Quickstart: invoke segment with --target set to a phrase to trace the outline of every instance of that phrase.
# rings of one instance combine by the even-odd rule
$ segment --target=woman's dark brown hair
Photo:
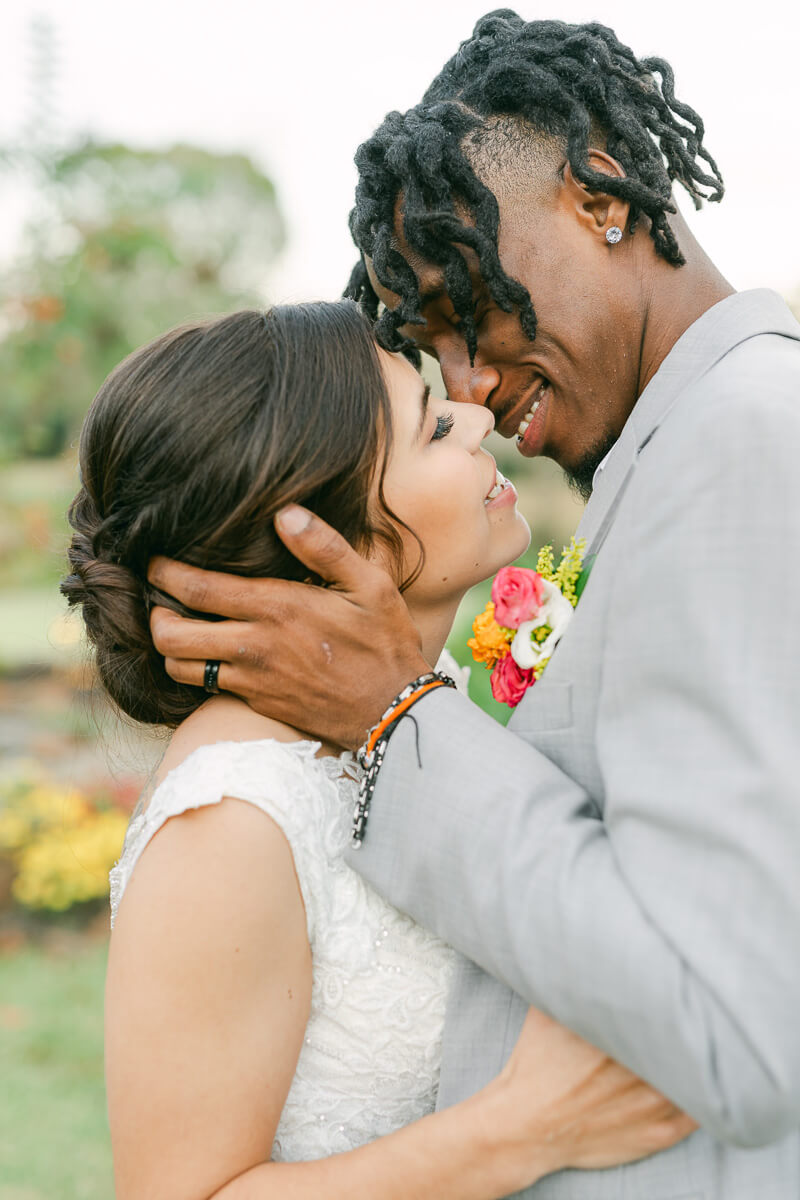
[[[176,329],[132,354],[107,378],[91,406],[81,434],[79,456],[82,485],[68,512],[74,533],[68,553],[71,573],[60,586],[70,605],[81,605],[101,680],[117,706],[138,721],[175,727],[207,698],[202,689],[173,682],[150,638],[148,615],[153,596],[145,575],[150,558],[158,553],[202,567],[245,575],[306,579],[309,571],[289,553],[274,531],[273,517],[286,503],[301,502],[332,525],[357,549],[366,549],[378,536],[388,541],[398,561],[402,546],[395,527],[371,511],[370,494],[377,471],[380,482],[391,432],[389,401],[370,325],[352,302],[275,307],[268,312],[246,311]]]

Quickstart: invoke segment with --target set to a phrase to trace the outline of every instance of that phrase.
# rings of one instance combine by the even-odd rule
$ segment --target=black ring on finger
[[[207,694],[214,695],[219,694],[218,678],[220,666],[220,660],[206,660],[204,672],[204,678],[203,687]]]

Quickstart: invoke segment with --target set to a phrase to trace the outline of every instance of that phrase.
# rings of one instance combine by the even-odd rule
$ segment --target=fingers
[[[151,560],[148,569],[148,578],[155,587],[178,600],[189,609],[237,619],[256,619],[264,605],[264,581],[241,576],[203,570],[184,563],[158,556]]]
[[[257,621],[263,618],[299,610],[307,606],[316,590],[307,585],[280,579],[255,579],[233,574],[205,570],[157,555],[148,566],[148,579],[156,588],[179,601],[188,609],[242,621]],[[275,519],[276,530],[292,553],[312,571],[342,592],[368,594],[372,607],[380,608],[391,599],[401,600],[396,586],[385,570],[361,557],[340,534],[305,509],[292,505],[281,511]]]
[[[342,536],[319,518],[299,506],[292,505],[280,511],[275,518],[276,530],[288,549],[307,567],[339,590],[355,593],[374,589],[379,579],[389,580],[385,572],[359,555]]]
[[[699,1128],[698,1124],[683,1112],[674,1109],[671,1113],[661,1116],[656,1116],[649,1120],[641,1122],[639,1126],[633,1123],[628,1127],[635,1140],[632,1147],[636,1150],[636,1143],[641,1137],[641,1142],[638,1147],[639,1153],[635,1153],[634,1157],[640,1157],[642,1153],[648,1154],[661,1152],[684,1140]]]
[[[220,693],[229,693],[249,702],[252,677],[237,664],[222,661],[217,676],[217,688]],[[177,682],[204,689],[206,661],[166,658],[165,663],[166,672]],[[272,707],[274,711],[269,714],[280,720],[281,714],[279,702],[275,702]],[[208,693],[209,697],[217,693]]]
[[[584,1112],[582,1119],[582,1143],[571,1165],[586,1167],[604,1167],[638,1159],[665,1150],[683,1140],[698,1128],[697,1123],[649,1086],[640,1083],[639,1086]]]
[[[165,669],[172,679],[179,683],[204,688],[206,661],[165,658]],[[217,677],[217,685],[220,692],[231,692],[235,694],[239,694],[238,684],[242,683],[242,674],[233,664],[221,661]]]
[[[691,1134],[700,1128],[699,1123],[697,1122],[687,1114],[679,1111],[674,1118],[667,1122],[669,1128],[665,1132],[666,1136],[671,1136],[672,1140],[668,1143],[671,1145],[683,1140]]]
[[[642,1145],[652,1151],[664,1148],[682,1140],[698,1128],[697,1123],[676,1107],[674,1103],[647,1085],[638,1082],[637,1086],[611,1097],[596,1109],[596,1115],[602,1126],[619,1131],[627,1131],[636,1139],[643,1139]]]
[[[163,607],[157,606],[152,609],[150,616],[150,629],[154,644],[159,653],[169,660],[199,660],[203,662],[207,659],[229,662],[246,656],[246,635],[250,628],[247,623],[240,621],[225,621],[217,622],[196,620],[183,617]],[[184,683],[189,680],[177,680]]]

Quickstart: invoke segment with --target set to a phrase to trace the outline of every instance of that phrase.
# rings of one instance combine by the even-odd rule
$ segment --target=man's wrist
[[[441,687],[456,688],[455,680],[442,672],[428,671],[407,685],[397,694],[376,725],[369,730],[366,739],[357,752],[357,759],[362,772],[359,788],[359,796],[353,820],[352,848],[359,849],[362,843],[377,779],[389,741],[398,724],[414,705],[430,692]]]
[[[433,669],[421,654],[417,653],[412,657],[398,670],[392,673],[390,686],[382,687],[380,707],[377,702],[372,709],[372,716],[366,723],[358,726],[348,739],[348,748],[355,753],[365,741],[370,731],[380,720],[382,715],[389,707],[394,697],[400,693],[410,682]],[[390,678],[387,673],[382,673],[382,683],[386,684]]]

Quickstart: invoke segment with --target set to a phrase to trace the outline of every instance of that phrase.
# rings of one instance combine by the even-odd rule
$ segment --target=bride
[[[175,730],[150,792],[139,804],[112,879],[112,924],[106,1003],[107,1090],[118,1200],[267,1200],[271,1198],[494,1200],[564,1167],[589,1168],[630,1161],[681,1140],[694,1126],[663,1098],[572,1034],[532,1009],[516,1050],[498,1078],[465,1103],[434,1113],[452,950],[375,894],[344,862],[359,775],[353,756],[303,730],[259,716],[235,696],[172,680],[149,637],[150,605],[171,602],[147,584],[147,563],[156,553],[238,575],[304,580],[309,575],[275,534],[274,517],[286,504],[303,503],[395,575],[420,634],[427,661],[437,661],[464,591],[523,553],[530,536],[512,491],[481,444],[493,425],[488,410],[433,399],[407,360],[379,349],[356,306],[343,302],[247,311],[175,330],[133,354],[105,381],[86,418],[80,445],[81,488],[71,507],[70,575],[61,586],[70,603],[81,607],[103,684],[118,706],[136,720]],[[224,663],[221,687],[235,691],[235,668]]]

